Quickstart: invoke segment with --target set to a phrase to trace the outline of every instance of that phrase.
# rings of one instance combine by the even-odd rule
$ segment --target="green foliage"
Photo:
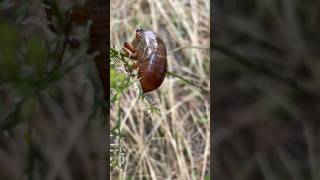
[[[113,67],[111,67],[110,72],[110,85],[112,89],[124,89],[126,84],[125,81],[126,83],[126,78],[124,73],[117,72],[117,70]]]
[[[117,100],[120,98],[121,94],[123,94],[127,88],[137,81],[137,79],[122,70],[122,68],[126,66],[126,68],[130,69],[131,68],[130,63],[122,53],[114,49],[110,49],[110,60],[111,58],[110,67],[110,103],[113,104]]]
[[[142,95],[142,98],[146,107],[144,111],[150,114],[156,114],[160,115],[160,109],[156,106],[152,105],[146,97]]]
[[[17,29],[7,23],[0,21],[0,66],[2,67],[2,71],[1,75],[4,76],[12,76],[10,77],[16,76],[16,75],[18,68],[18,64],[16,60],[17,56],[16,52],[19,46],[19,35]]]
[[[61,99],[60,86],[55,83],[65,78],[69,72],[82,63],[87,62],[93,62],[93,56],[87,55],[88,45],[86,42],[82,43],[82,40],[87,40],[88,33],[80,31],[86,37],[81,37],[81,47],[71,50],[69,44],[65,43],[68,38],[65,32],[65,25],[68,19],[65,12],[60,3],[54,0],[42,0],[43,4],[33,4],[35,1],[23,1],[15,2],[8,0],[0,0],[0,10],[4,12],[1,16],[3,15],[5,20],[0,19],[0,65],[1,69],[0,74],[0,132],[5,131],[9,132],[17,126],[21,126],[25,131],[25,144],[28,146],[25,171],[24,170],[23,178],[33,179],[34,169],[37,157],[33,148],[32,137],[36,136],[32,132],[34,125],[34,119],[40,120],[36,113],[43,108],[37,105],[43,94],[48,95],[59,104]],[[44,6],[51,16],[43,27],[33,23],[33,16],[37,16],[38,9],[43,11]],[[44,37],[50,29],[52,31],[49,37]],[[74,32],[70,31],[71,38],[79,38],[74,36]],[[32,13],[30,11],[34,5],[36,5]],[[52,26],[46,28],[47,24],[53,25]],[[82,29],[89,29],[86,26]],[[32,21],[23,21],[27,19]]]
[[[33,114],[33,113],[35,110],[37,103],[37,98],[33,96],[29,97],[21,106],[20,110],[20,114],[19,114],[21,119],[23,119],[28,120],[32,118]]]
[[[28,64],[34,64],[36,65],[43,64],[44,61],[43,61],[46,57],[47,56],[47,52],[46,48],[42,45],[41,39],[37,37],[33,37],[29,39],[28,39],[26,43],[26,59]]]
[[[38,37],[34,36],[23,41],[21,37],[20,33],[16,27],[5,22],[0,22],[0,41],[2,42],[0,45],[0,65],[2,68],[1,74],[1,78],[8,80],[14,80],[17,82],[23,83],[28,81],[28,79],[25,79],[27,74],[33,74],[33,78],[36,77],[39,79],[45,75],[46,71],[45,63],[48,55],[48,51],[41,39]],[[31,67],[29,69],[26,67]]]
[[[125,65],[129,65],[126,62],[125,57],[118,51],[114,49],[110,49],[110,60],[111,58],[110,65],[110,103],[111,109],[114,108],[116,102],[118,102],[118,118],[115,125],[111,131],[110,136],[111,142],[110,147],[110,168],[123,168],[125,162],[124,155],[125,157],[124,150],[121,146],[123,138],[120,127],[121,119],[120,100],[121,96],[125,91],[132,83],[131,77],[127,75],[120,69]]]
[[[25,57],[26,55],[26,61],[28,65],[32,65],[34,66],[34,70],[36,73],[38,75],[45,72],[46,69],[44,67],[48,53],[47,49],[43,44],[43,43],[40,38],[36,37],[32,37],[26,41],[26,52]]]
[[[111,48],[110,51],[110,60],[111,58],[110,67],[110,101],[111,109],[115,110],[118,114],[115,126],[112,128],[111,133],[110,168],[123,168],[126,161],[125,158],[125,149],[121,145],[125,138],[122,131],[120,125],[122,120],[121,111],[121,107],[120,103],[121,101],[121,97],[129,88],[133,88],[134,83],[138,83],[137,75],[137,71],[127,72],[123,69],[132,69],[132,64],[131,60],[126,57],[126,55],[119,51],[115,49]],[[151,104],[147,98],[142,93],[141,89],[139,89],[139,100],[143,101],[145,105],[144,111],[150,114],[160,114],[159,108]]]
[[[61,50],[61,59],[51,55],[57,54],[56,49],[61,49],[61,44],[59,40],[54,40],[50,42],[53,48],[47,46],[49,41],[37,34],[26,36],[20,26],[4,21],[0,21],[0,65],[1,69],[0,74],[0,90],[4,92],[2,97],[0,95],[0,105],[5,106],[5,110],[1,109],[0,122],[0,129],[12,128],[21,123],[31,118],[36,106],[38,95],[41,91],[48,89],[49,94],[54,94],[52,84],[57,81],[63,79],[65,75],[84,61],[86,50],[79,49],[76,53],[69,53],[68,57],[62,55],[69,50],[68,47],[64,47],[68,50]],[[53,17],[61,13],[55,1],[45,1],[47,6],[54,10]],[[52,64],[58,61],[62,61],[63,58],[69,58],[67,63],[53,70]],[[20,7],[15,14],[17,18],[26,16],[26,8]],[[9,102],[3,102],[1,98],[5,96],[13,97],[7,101]],[[10,7],[6,2],[0,2],[1,8]],[[64,32],[61,28],[59,32]],[[59,39],[60,35],[55,37]],[[62,16],[58,18],[66,18]],[[92,59],[91,55],[89,58]]]

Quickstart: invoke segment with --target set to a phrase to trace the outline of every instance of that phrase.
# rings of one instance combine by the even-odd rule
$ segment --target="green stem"
[[[181,80],[190,85],[198,88],[204,92],[205,93],[209,93],[209,91],[191,81],[186,79],[179,75],[178,75],[175,73],[168,71],[167,70],[167,74],[168,74]]]
[[[203,47],[197,46],[186,46],[182,47],[179,47],[174,49],[167,54],[174,54],[174,53],[183,49],[197,49],[210,50],[210,48]]]

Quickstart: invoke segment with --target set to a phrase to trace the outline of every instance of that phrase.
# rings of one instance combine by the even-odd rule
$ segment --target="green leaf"
[[[0,46],[3,50],[3,48],[7,48],[14,49],[18,47],[19,41],[18,32],[16,27],[12,26],[5,22],[1,22],[0,20],[0,42],[1,40]]]
[[[17,75],[18,65],[18,63],[16,59],[16,55],[19,45],[19,36],[17,28],[6,23],[0,21],[0,65],[2,68],[2,73],[6,75],[7,76],[13,76]]]
[[[37,104],[37,98],[33,96],[26,99],[26,101],[21,105],[20,112],[20,116],[21,120],[30,120],[32,117]]]
[[[116,84],[116,70],[113,68],[111,68],[110,71],[110,84],[111,88],[115,88]]]
[[[44,67],[44,63],[48,54],[48,52],[46,48],[44,46],[41,40],[42,39],[40,39],[36,37],[33,37],[26,41],[26,60],[28,65],[33,65],[37,71],[38,72],[44,72],[42,71],[46,69]]]

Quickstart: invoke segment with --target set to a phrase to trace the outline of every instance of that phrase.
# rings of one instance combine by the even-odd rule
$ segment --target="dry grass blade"
[[[164,41],[168,51],[168,70],[188,81],[181,80],[180,78],[168,75],[159,89],[146,95],[145,99],[137,99],[139,95],[138,88],[138,83],[128,88],[122,95],[120,99],[121,123],[121,131],[125,138],[124,146],[127,150],[127,163],[122,170],[115,170],[111,172],[112,179],[179,179],[188,180],[209,178],[209,155],[210,143],[209,94],[202,92],[207,92],[210,86],[209,69],[209,11],[209,0],[193,0],[189,3],[184,1],[161,1],[149,0],[127,1],[120,3],[114,0],[111,4],[111,18],[110,37],[112,46],[119,50],[125,41],[132,41],[136,28],[140,26],[157,32]],[[117,108],[111,108],[111,126],[116,125],[117,113]],[[156,108],[155,111],[146,111],[148,104]],[[195,83],[191,86],[187,81]]]

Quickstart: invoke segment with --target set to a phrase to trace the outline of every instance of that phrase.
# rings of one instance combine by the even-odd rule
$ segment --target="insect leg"
[[[133,63],[132,66],[129,66],[125,65],[125,71],[131,73],[132,73],[132,70],[135,70],[139,68],[139,67],[138,63]]]
[[[132,68],[134,69],[138,69],[139,66],[138,63],[133,63]]]
[[[125,44],[123,48],[122,46],[122,50],[130,57],[128,58],[135,59],[136,61],[137,57],[137,53],[136,52],[132,52],[129,48],[127,48]]]
[[[124,47],[128,48],[132,53],[135,53],[136,50],[134,48],[131,43],[127,42],[125,42],[124,45]]]

